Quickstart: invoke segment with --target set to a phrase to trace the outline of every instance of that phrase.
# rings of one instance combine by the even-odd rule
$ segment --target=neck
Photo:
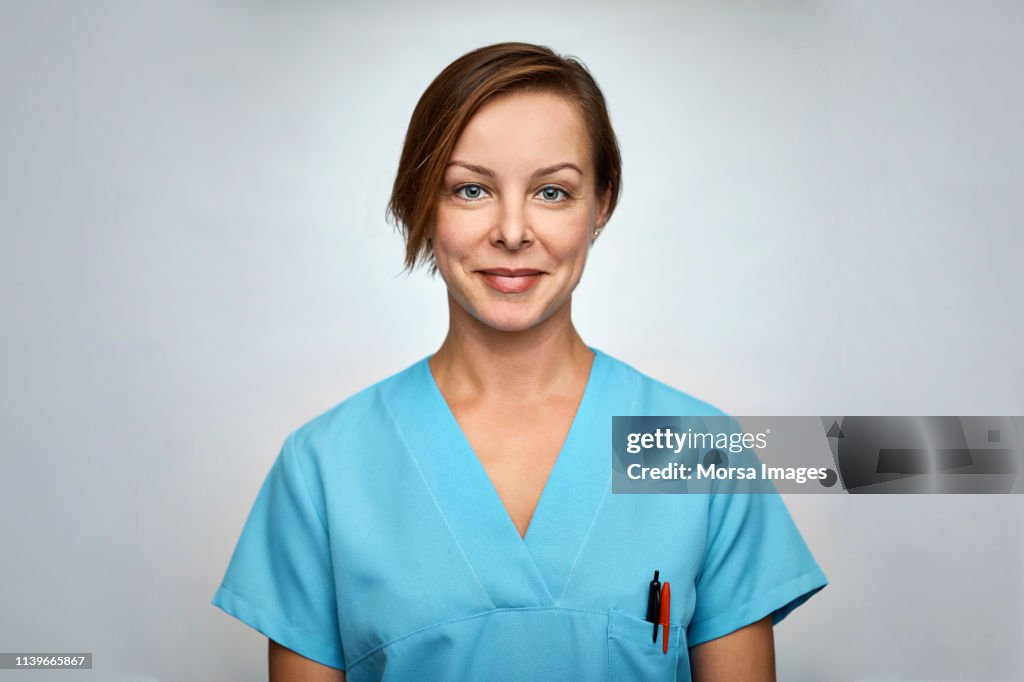
[[[449,331],[442,345],[429,361],[434,378],[444,395],[502,398],[519,401],[543,396],[563,390],[566,385],[575,383],[589,374],[593,354],[583,341],[571,321],[570,301],[541,323],[527,330],[515,332],[507,332],[496,330],[469,315],[459,304],[449,297]]]

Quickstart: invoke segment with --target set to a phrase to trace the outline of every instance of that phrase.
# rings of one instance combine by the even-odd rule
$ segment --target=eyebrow
[[[563,162],[541,168],[533,173],[532,178],[537,178],[553,174],[564,169],[569,169],[574,170],[582,176],[584,175],[583,171],[576,165],[570,162]],[[455,160],[448,163],[447,166],[459,166],[478,174],[488,177],[494,178],[497,174],[490,169],[483,166]]]

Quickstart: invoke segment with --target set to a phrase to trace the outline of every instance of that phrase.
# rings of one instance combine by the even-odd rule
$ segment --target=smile
[[[530,269],[514,269],[497,268],[478,271],[489,286],[496,291],[503,293],[523,293],[530,289],[540,278],[545,273],[541,271]]]

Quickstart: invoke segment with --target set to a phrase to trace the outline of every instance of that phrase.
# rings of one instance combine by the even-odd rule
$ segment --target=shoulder
[[[293,430],[288,436],[289,448],[295,456],[303,460],[318,460],[332,453],[364,447],[373,440],[375,435],[386,429],[392,417],[388,396],[400,394],[417,381],[427,358],[423,358],[398,372],[355,393],[313,417]]]
[[[631,414],[666,415],[717,416],[729,416],[722,409],[691,394],[676,388],[645,374],[625,362],[596,349],[591,349],[598,354],[606,366],[610,380],[617,390],[628,387],[633,397]]]

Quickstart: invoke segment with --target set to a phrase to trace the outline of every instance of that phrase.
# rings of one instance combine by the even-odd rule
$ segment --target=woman
[[[571,299],[591,248],[615,208],[620,182],[620,159],[602,95],[582,65],[534,45],[506,43],[475,50],[449,65],[423,94],[410,122],[390,207],[405,233],[407,266],[430,262],[448,286],[449,333],[436,353],[348,399],[290,434],[262,488],[213,603],[269,636],[271,680],[412,679],[690,679],[701,680],[774,680],[772,626],[827,583],[777,495],[611,495],[609,453],[612,415],[722,415],[712,406],[657,382],[584,343],[571,322]],[[675,588],[660,636],[645,618],[653,570]]]

